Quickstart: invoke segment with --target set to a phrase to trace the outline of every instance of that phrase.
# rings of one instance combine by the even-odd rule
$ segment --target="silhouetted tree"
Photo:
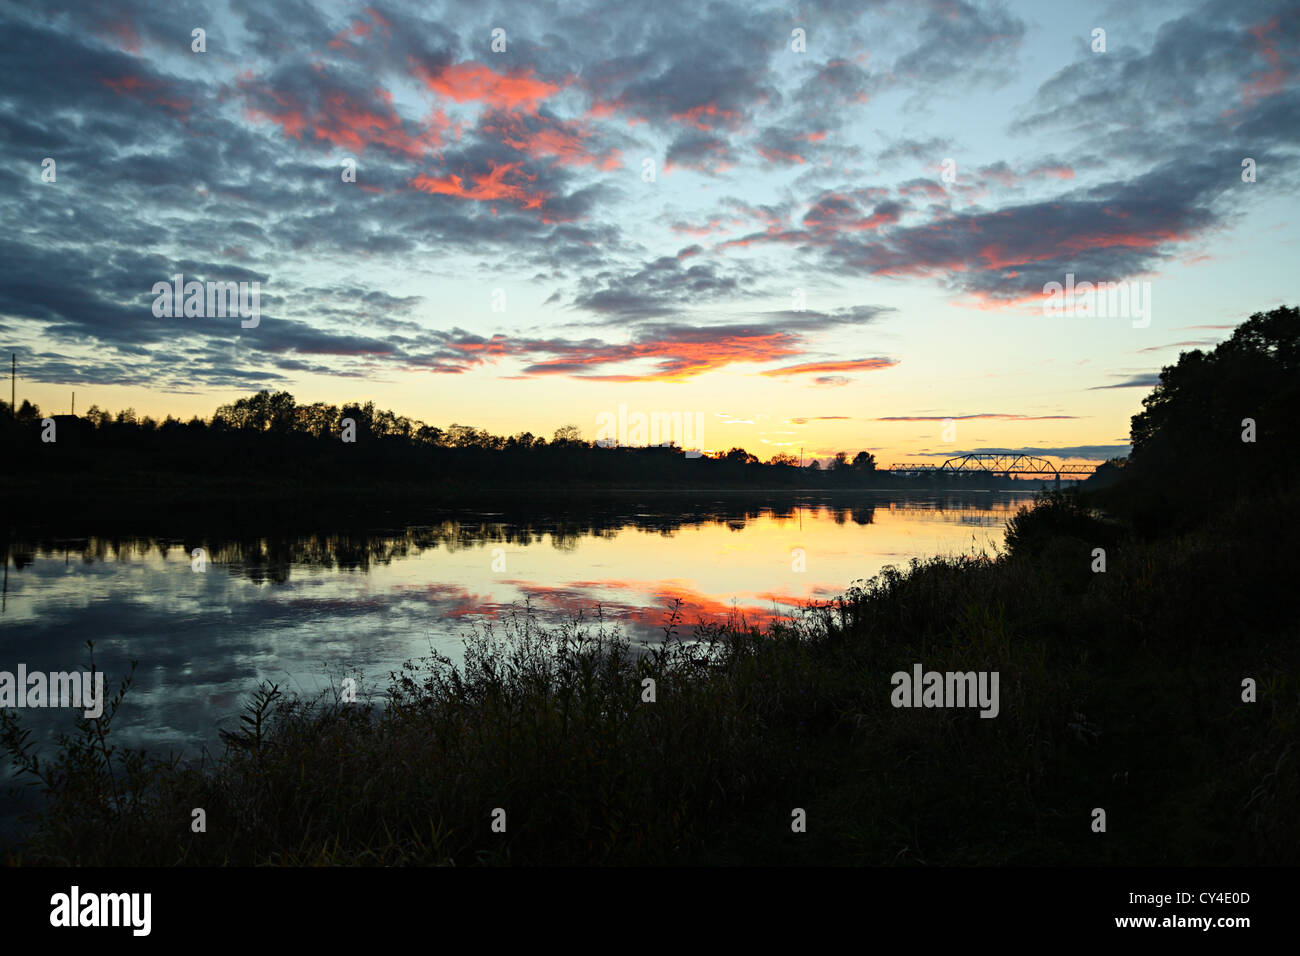
[[[269,396],[266,403],[266,428],[270,431],[277,434],[285,434],[293,430],[296,417],[296,405],[293,396],[287,392],[279,392]]]
[[[861,451],[854,457],[852,465],[854,470],[861,474],[873,474],[876,469],[876,461],[874,455],[867,451]]]
[[[733,463],[742,465],[758,463],[758,458],[754,455],[739,447],[733,447],[721,457],[725,460]]]
[[[97,404],[92,404],[85,414],[85,418],[91,425],[97,429],[103,429],[108,427],[113,421],[113,417],[110,412],[99,408]]]
[[[349,418],[353,420],[358,441],[374,434],[373,427],[376,411],[372,400],[364,405],[353,403],[344,405],[341,411],[340,420]]]
[[[336,406],[318,402],[308,406],[298,406],[295,415],[295,429],[317,438],[326,437],[334,437],[339,435],[341,414]]]
[[[1255,313],[1226,340],[1208,353],[1198,350],[1182,353],[1175,365],[1165,367],[1154,390],[1143,401],[1144,411],[1133,417],[1131,430],[1132,452],[1129,468],[1144,487],[1180,509],[1296,478],[1298,450],[1294,437],[1300,406],[1300,308],[1282,306],[1267,313]]]
[[[26,426],[39,424],[43,417],[39,407],[28,400],[24,399],[19,407],[16,418],[17,422],[20,426]]]

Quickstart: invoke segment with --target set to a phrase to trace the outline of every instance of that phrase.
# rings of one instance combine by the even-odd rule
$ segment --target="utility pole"
[[[15,396],[16,390],[16,353],[11,353],[11,417],[16,420]]]
[[[75,418],[75,389],[72,393],[72,402],[71,413]]]

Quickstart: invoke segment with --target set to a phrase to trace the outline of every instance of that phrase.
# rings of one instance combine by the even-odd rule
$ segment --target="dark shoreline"
[[[894,495],[991,495],[1029,497],[1041,491],[1041,483],[1025,482],[1026,488],[983,488],[918,484],[843,488],[770,488],[571,485],[560,488],[504,484],[468,486],[440,483],[300,484],[284,481],[192,480],[185,476],[139,476],[137,480],[91,483],[63,476],[0,482],[0,523],[12,533],[138,532],[143,533],[210,533],[264,529],[338,530],[377,525],[404,527],[460,510],[485,509],[485,513],[580,516],[592,509],[635,505],[639,502],[671,502],[675,510],[691,505],[683,514],[708,514],[711,504],[726,504],[725,513],[768,507],[792,508],[801,503],[846,503]]]

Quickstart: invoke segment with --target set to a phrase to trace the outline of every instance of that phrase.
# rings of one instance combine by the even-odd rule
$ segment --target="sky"
[[[1297,302],[1300,6],[1293,3],[969,3],[963,2],[657,3],[309,4],[298,0],[46,3],[0,3],[0,162],[0,345],[19,356],[18,395],[53,413],[98,406],[189,418],[259,389],[289,390],[300,403],[367,401],[428,423],[547,435],[572,423],[591,441],[611,414],[682,413],[701,423],[697,445],[813,457],[869,450],[884,464],[1007,449],[1080,462],[1127,454],[1130,416],[1180,350],[1212,347],[1252,313]],[[234,316],[155,315],[155,285],[179,274],[187,281],[258,283],[260,314],[254,328]],[[1122,283],[1136,295],[1127,314],[1045,309],[1052,283]]]

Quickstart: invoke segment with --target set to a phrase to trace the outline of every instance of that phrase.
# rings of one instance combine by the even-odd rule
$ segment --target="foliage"
[[[1118,536],[1118,528],[1095,511],[1082,504],[1077,494],[1069,491],[1041,493],[1032,506],[1022,506],[1007,523],[1005,541],[1008,552],[1013,556],[1037,556],[1048,546],[1065,540],[1088,544],[1088,549],[1095,547],[1109,548],[1115,544]]]
[[[1177,363],[1162,370],[1158,385],[1143,401],[1144,410],[1132,418],[1130,472],[1147,496],[1160,505],[1186,513],[1222,498],[1289,485],[1300,475],[1300,443],[1295,442],[1296,423],[1300,418],[1300,308],[1280,307],[1266,313],[1256,313],[1234,331],[1231,337],[1206,354],[1199,349],[1181,354]],[[1255,421],[1255,441],[1243,440],[1247,418]]]

